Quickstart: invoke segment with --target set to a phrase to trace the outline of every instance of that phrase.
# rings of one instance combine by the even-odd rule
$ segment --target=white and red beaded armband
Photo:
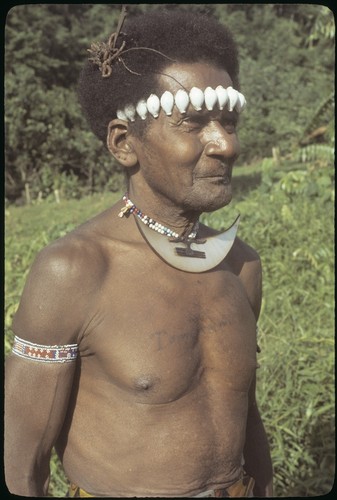
[[[15,354],[24,358],[43,362],[56,363],[54,362],[62,363],[74,361],[77,359],[78,348],[77,344],[61,345],[51,345],[51,346],[32,343],[15,336],[12,351]]]

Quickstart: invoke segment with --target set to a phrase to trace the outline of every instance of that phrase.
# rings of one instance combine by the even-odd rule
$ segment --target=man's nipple
[[[149,391],[153,390],[155,383],[159,380],[154,377],[147,375],[143,375],[134,380],[134,386],[136,390],[141,392],[145,391]]]

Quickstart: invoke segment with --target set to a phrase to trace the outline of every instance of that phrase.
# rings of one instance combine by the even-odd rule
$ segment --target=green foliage
[[[296,158],[303,163],[310,162],[315,162],[318,166],[323,163],[323,165],[327,163],[333,163],[334,159],[334,148],[328,145],[314,144],[297,150],[294,156]]]
[[[12,8],[8,15],[6,26],[5,83],[6,113],[6,196],[11,202],[22,197],[27,183],[33,199],[50,196],[61,185],[64,197],[79,197],[86,193],[120,189],[123,179],[120,168],[101,144],[88,129],[77,102],[76,83],[90,43],[106,38],[116,27],[120,6],[111,4],[24,4]],[[323,125],[330,128],[323,137],[324,143],[330,143],[334,134],[331,124],[333,108],[329,100],[334,84],[334,20],[332,12],[322,5],[299,4],[182,4],[177,7],[212,13],[231,28],[237,39],[241,56],[241,72],[242,90],[248,101],[247,111],[241,117],[240,136],[242,147],[241,162],[246,163],[270,156],[273,147],[279,147],[283,154],[290,151],[308,133]],[[129,7],[129,15],[148,10],[161,8],[160,4],[135,4]],[[322,101],[328,103],[325,113],[313,113]]]
[[[9,12],[6,28],[6,84],[5,88],[6,100],[6,195],[11,201],[20,197],[27,182],[32,198],[47,197],[53,190],[62,188],[64,196],[79,197],[85,192],[90,193],[110,189],[120,189],[123,182],[120,168],[102,145],[88,129],[79,107],[76,95],[76,86],[79,73],[92,37],[94,33],[83,33],[82,24],[97,27],[97,23],[101,21],[101,27],[107,26],[107,21],[99,8],[91,5],[40,5],[23,5],[15,7]],[[104,13],[110,13],[110,19],[116,19],[118,7],[109,7]],[[91,23],[93,16],[96,23]]]
[[[323,100],[316,109],[302,132],[302,134],[298,141],[299,144],[303,146],[310,143],[317,137],[321,140],[323,135],[326,134],[326,142],[334,143],[334,94],[332,93]]]
[[[334,239],[332,211],[333,207],[333,168],[325,167],[316,175],[309,169],[300,172],[300,176],[294,179],[287,174],[279,180],[269,195],[274,210],[268,212],[269,230],[259,230],[259,226],[255,226],[256,245],[262,256],[265,276],[264,301],[261,322],[262,365],[261,384],[259,388],[260,403],[271,439],[275,472],[280,495],[287,490],[289,496],[312,496],[326,494],[332,486],[334,474],[334,366],[333,343],[334,322],[333,307],[333,243]],[[270,399],[274,400],[274,409],[269,406]]]
[[[306,47],[307,33],[314,29],[314,19],[321,6],[301,5],[287,5],[284,11],[279,5],[240,5],[228,18],[224,9],[229,6],[219,6],[219,14],[223,13],[221,19],[226,20],[238,38],[241,56],[241,73],[242,91],[245,95],[248,103],[246,111],[241,117],[240,137],[242,148],[241,161],[250,161],[254,158],[270,156],[273,147],[278,146],[283,154],[290,151],[294,143],[298,143],[312,118],[313,112],[322,101],[328,99],[333,89],[334,59],[331,43],[322,38],[314,46]],[[326,124],[319,115],[317,127]],[[334,115],[333,108],[329,108],[329,119],[332,120]]]
[[[318,14],[315,18],[314,25],[308,40],[308,44],[311,45],[322,39],[326,41],[330,41],[332,46],[335,36],[335,25],[333,13],[330,9],[325,6],[321,6]]]

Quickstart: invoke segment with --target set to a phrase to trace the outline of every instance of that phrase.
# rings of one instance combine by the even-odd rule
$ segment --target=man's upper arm
[[[14,317],[12,328],[15,334],[25,340],[42,345],[60,345],[77,343],[79,334],[85,320],[83,314],[87,312],[88,298],[92,289],[92,285],[89,281],[90,275],[88,264],[77,245],[69,245],[56,244],[46,248],[39,253],[29,273],[22,295],[19,307]]]
[[[262,267],[260,258],[257,252],[246,244],[244,244],[244,262],[241,268],[239,275],[244,287],[250,304],[255,316],[257,322],[258,320],[261,308],[262,296]]]

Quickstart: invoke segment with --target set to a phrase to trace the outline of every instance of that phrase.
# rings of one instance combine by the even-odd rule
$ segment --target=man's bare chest
[[[209,383],[220,381],[229,389],[247,391],[256,365],[255,319],[239,278],[226,270],[218,272],[198,274],[184,273],[177,271],[159,274],[143,268],[141,272],[132,272],[130,279],[117,275],[102,288],[93,309],[94,313],[80,345],[80,351],[83,358],[83,367],[100,373],[101,378],[121,389],[153,402],[165,402],[177,399],[207,378]]]

